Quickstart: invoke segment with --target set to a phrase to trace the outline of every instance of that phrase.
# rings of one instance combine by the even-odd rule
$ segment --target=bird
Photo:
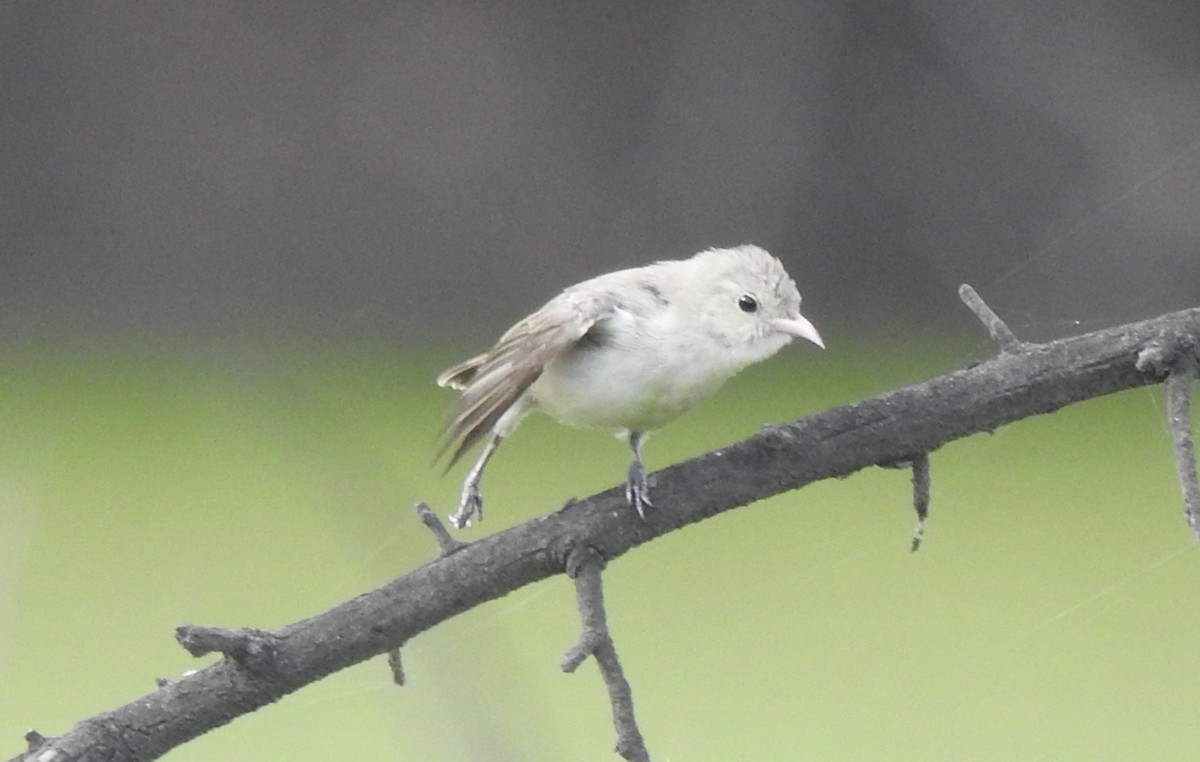
[[[641,450],[649,432],[666,424],[715,392],[723,383],[749,365],[768,359],[797,337],[824,348],[824,341],[813,324],[800,313],[801,296],[780,260],[758,246],[746,244],[729,248],[709,248],[683,260],[665,260],[603,274],[569,287],[506,331],[489,350],[445,370],[436,378],[439,386],[460,392],[454,410],[442,433],[438,458],[450,452],[447,471],[481,440],[487,440],[463,481],[458,507],[448,518],[459,530],[484,517],[480,484],[485,468],[499,446],[531,411],[540,410],[567,426],[609,428],[626,440],[633,459],[626,477],[625,497],[644,520],[652,502]]]

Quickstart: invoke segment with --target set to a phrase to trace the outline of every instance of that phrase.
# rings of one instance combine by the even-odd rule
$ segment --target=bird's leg
[[[483,519],[482,498],[479,487],[483,472],[489,460],[503,439],[499,434],[493,434],[486,443],[480,455],[466,476],[462,487],[459,506],[456,511],[449,516],[449,520],[456,528],[461,529],[471,524],[473,518]]]
[[[649,495],[649,490],[646,472],[641,457],[641,447],[645,438],[645,433],[641,431],[629,431],[628,441],[633,457],[628,473],[626,488],[626,497],[631,507],[635,508],[641,518],[645,520],[645,508],[653,507]]]

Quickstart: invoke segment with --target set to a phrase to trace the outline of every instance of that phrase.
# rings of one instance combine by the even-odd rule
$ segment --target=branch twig
[[[1197,354],[1197,338],[1180,336],[1164,330],[1150,340],[1137,355],[1136,367],[1143,372],[1166,376],[1167,422],[1171,435],[1177,470],[1184,499],[1184,516],[1196,539],[1200,542],[1200,483],[1198,483],[1191,418],[1191,394],[1200,372],[1200,358]]]
[[[920,549],[924,539],[930,498],[930,459],[928,453],[919,453],[914,455],[909,455],[896,460],[880,464],[881,467],[889,469],[906,469],[911,471],[913,491],[913,507],[918,519],[913,535],[910,549],[914,552]]]
[[[29,752],[36,752],[48,743],[48,739],[35,730],[29,730],[24,736],[27,746]]]
[[[911,545],[911,552],[919,550],[924,539],[929,506],[931,481],[930,472],[930,459],[928,453],[922,453],[913,457],[911,464],[913,492],[913,503],[918,519]]]
[[[959,289],[959,296],[966,306],[972,310],[993,339],[1004,353],[1014,353],[1023,350],[1027,345],[1016,338],[1005,322],[988,306],[971,286],[967,284],[962,284]]]
[[[1184,500],[1184,516],[1196,539],[1200,542],[1200,485],[1198,481],[1191,418],[1191,394],[1197,379],[1197,361],[1193,355],[1184,355],[1177,360],[1170,371],[1166,386],[1168,424],[1171,431],[1176,463]]]
[[[416,504],[416,511],[420,519],[433,535],[439,547],[440,554],[444,557],[463,549],[470,544],[456,539],[451,535],[433,509],[426,502],[422,501]]]
[[[402,662],[401,651],[398,647],[388,651],[388,665],[391,672],[394,683],[399,686],[403,686],[406,680]]]
[[[609,694],[614,725],[618,738],[616,750],[623,758],[632,762],[649,762],[650,757],[635,719],[631,688],[625,676],[607,625],[601,574],[605,564],[602,556],[594,547],[580,545],[573,549],[568,555],[566,572],[574,581],[582,627],[580,638],[562,659],[561,668],[568,673],[574,672],[589,655],[594,657]]]
[[[181,625],[176,630],[176,641],[193,656],[197,657],[216,652],[220,653],[254,672],[267,673],[277,671],[276,636],[271,633],[251,628],[233,629],[196,625]]]

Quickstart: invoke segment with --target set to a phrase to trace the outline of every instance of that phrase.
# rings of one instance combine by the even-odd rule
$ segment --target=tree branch
[[[962,284],[959,289],[960,298],[968,308],[972,310],[988,332],[993,341],[997,343],[1003,353],[1019,352],[1028,346],[1016,338],[1005,322],[988,306],[971,286],[967,284]]]
[[[910,469],[913,489],[912,503],[918,520],[911,543],[911,552],[919,550],[924,540],[929,506],[931,482],[930,469],[930,459],[928,453],[921,453],[893,461],[880,464],[881,467],[895,469]]]
[[[176,629],[176,641],[193,656],[198,657],[217,652],[235,661],[250,671],[264,673],[276,671],[279,667],[276,661],[275,636],[267,632],[249,628],[235,630],[218,627],[183,625]]]
[[[1176,463],[1184,498],[1184,515],[1196,538],[1200,541],[1200,485],[1198,481],[1191,421],[1191,410],[1190,397],[1197,378],[1197,365],[1194,357],[1185,362],[1177,365],[1171,370],[1167,383],[1168,419],[1176,456]]]
[[[560,666],[564,672],[573,673],[589,655],[594,657],[608,691],[618,740],[615,751],[630,762],[648,762],[650,758],[635,719],[631,688],[624,674],[608,626],[604,603],[601,573],[605,565],[603,557],[594,548],[579,545],[568,555],[567,574],[574,579],[582,628],[580,638],[564,657]]]
[[[930,459],[927,452],[914,457],[911,465],[914,509],[918,518],[911,546],[912,552],[919,550],[924,539],[930,499],[931,478],[930,473]]]
[[[1200,346],[1200,308],[1044,344],[1025,344],[975,309],[1003,350],[996,358],[950,374],[767,429],[751,438],[665,469],[655,476],[655,508],[644,521],[626,506],[622,488],[615,488],[452,551],[443,540],[439,557],[383,586],[318,615],[265,634],[270,647],[269,669],[239,659],[236,648],[221,649],[226,657],[116,709],[85,720],[58,738],[29,735],[35,749],[15,759],[41,762],[155,759],[174,747],[349,665],[395,650],[415,636],[460,613],[536,581],[565,572],[572,549],[588,546],[609,562],[633,548],[666,533],[760,499],[822,480],[932,452],[947,442],[1102,395],[1164,381],[1175,365],[1138,360],[1142,353],[1163,346]],[[1178,376],[1172,388],[1188,387],[1195,371]],[[1172,415],[1182,414],[1181,394],[1173,394]]]
[[[422,522],[432,534],[439,547],[440,555],[444,557],[463,549],[470,544],[456,539],[449,532],[433,510],[428,504],[422,501],[417,503],[416,508],[418,516]]]

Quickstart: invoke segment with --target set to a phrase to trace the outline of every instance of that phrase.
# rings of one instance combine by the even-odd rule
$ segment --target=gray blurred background
[[[453,335],[490,335],[570,283],[609,269],[680,256],[711,245],[756,242],[780,255],[795,276],[818,326],[945,325],[965,319],[954,289],[967,280],[1028,335],[1058,335],[1071,325],[1132,319],[1200,303],[1200,4],[1168,0],[1141,2],[837,2],[649,3],[620,0],[605,3],[11,2],[0,3],[0,322],[7,337],[194,332],[219,336],[254,330],[306,337],[419,341]]]

